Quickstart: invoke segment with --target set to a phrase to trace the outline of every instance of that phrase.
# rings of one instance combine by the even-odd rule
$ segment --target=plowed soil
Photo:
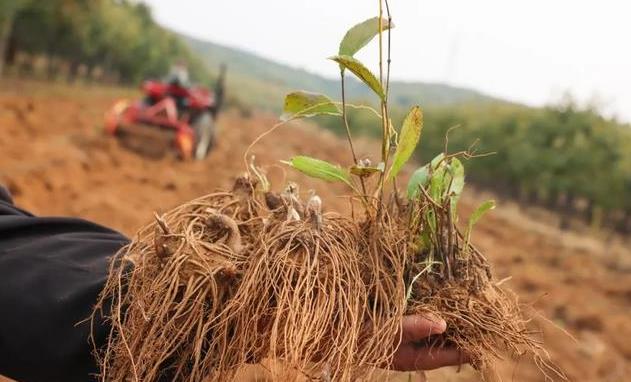
[[[151,218],[153,212],[166,210],[180,203],[222,187],[230,187],[234,179],[244,168],[242,155],[246,147],[260,134],[276,122],[272,115],[255,114],[247,118],[231,111],[224,112],[219,121],[219,144],[204,162],[180,162],[173,155],[158,159],[148,159],[124,148],[113,138],[102,133],[103,114],[116,99],[136,95],[134,91],[115,88],[55,85],[12,80],[0,82],[0,183],[8,186],[18,205],[37,214],[79,216],[130,234]],[[519,294],[523,303],[534,306],[542,315],[534,321],[541,329],[553,360],[575,381],[625,381],[631,373],[631,245],[617,236],[560,231],[546,219],[535,219],[533,212],[506,201],[479,223],[472,238],[492,262],[498,280],[510,276],[505,282]],[[350,158],[343,140],[315,126],[306,124],[284,127],[264,139],[254,150],[258,164],[267,165],[272,182],[279,188],[288,180],[298,181],[303,192],[313,188],[323,197],[325,209],[350,212],[344,187],[312,181],[283,168],[278,161],[299,153],[348,164]],[[504,381],[540,381],[544,378],[527,359],[516,362],[505,361],[497,367]],[[465,366],[458,374],[454,368],[427,373],[429,381],[474,381],[480,378]],[[463,200],[462,212],[465,217],[485,195],[471,189]],[[365,154],[379,152],[374,143],[366,140],[359,144]],[[3,312],[11,307],[0,307]]]

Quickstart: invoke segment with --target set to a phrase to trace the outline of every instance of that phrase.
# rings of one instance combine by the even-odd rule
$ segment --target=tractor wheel
[[[195,137],[194,156],[196,160],[201,160],[205,159],[214,144],[215,138],[215,130],[214,121],[209,112],[204,112],[195,119],[192,125],[192,127],[195,133]]]

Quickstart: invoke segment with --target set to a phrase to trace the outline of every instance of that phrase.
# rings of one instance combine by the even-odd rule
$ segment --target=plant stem
[[[383,87],[383,32],[382,34],[383,24],[382,26],[383,21],[382,16],[383,18],[382,0],[378,0],[379,4],[379,26],[378,31],[379,53],[379,81]],[[385,110],[385,103],[383,99],[381,101],[382,127],[383,130],[382,135],[382,162],[386,163],[387,153],[387,139],[389,139],[388,134],[387,118]],[[383,174],[381,177],[380,183],[383,183]]]
[[[386,70],[385,91],[385,95],[383,104],[384,114],[385,123],[387,128],[387,134],[388,143],[391,137],[390,134],[389,111],[388,105],[389,91],[390,76],[391,56],[391,38],[392,20],[390,12],[388,0],[384,0],[386,11],[388,23],[387,40],[387,53]],[[384,164],[385,168],[387,168],[388,161],[389,157],[389,152],[387,152],[385,157]],[[380,17],[382,17],[382,12],[380,9]],[[388,144],[388,148],[392,146]],[[381,62],[381,56],[380,59]]]
[[[388,39],[387,42],[387,59],[386,82],[385,93],[386,95],[386,100],[388,100],[389,90],[390,77],[391,55],[391,40],[392,20],[388,0],[384,0],[385,4],[388,21],[388,26],[389,26],[387,34]]]
[[[274,125],[269,129],[260,135],[249,145],[245,151],[243,156],[243,160],[245,165],[246,171],[249,177],[251,176],[248,159],[247,159],[250,152],[255,145],[262,139],[273,132],[278,128],[296,119],[297,118],[293,117],[287,120],[279,122]]]
[[[341,87],[342,109],[342,117],[346,131],[347,137],[353,158],[354,164],[357,165],[358,161],[354,148],[351,134],[346,112],[345,86],[345,82],[344,69],[341,69],[340,73],[341,79]]]
[[[382,127],[382,161],[384,164],[384,169],[387,169],[389,156],[390,136],[390,130],[388,106],[387,101],[388,97],[390,62],[390,49],[389,45],[390,37],[390,31],[388,31],[388,49],[387,76],[385,86],[385,96],[381,101]],[[379,43],[379,79],[382,86],[384,86],[383,69],[383,35],[382,31],[383,27],[383,11],[382,0],[379,0],[379,29],[378,33]],[[380,207],[379,210],[381,209],[386,170],[380,176],[379,183],[378,198]],[[389,7],[386,0],[386,4],[388,15],[388,22],[391,23],[391,19],[389,11]]]
[[[351,134],[346,111],[345,86],[345,82],[344,69],[340,69],[341,81],[341,87],[342,109],[342,117],[346,131],[349,144],[353,158],[354,164],[358,166],[358,160],[354,148]],[[362,191],[362,198],[364,201],[364,203],[367,203],[367,195],[365,183],[363,178],[359,177],[361,187]]]
[[[383,24],[382,16],[383,18],[382,0],[378,0],[379,2],[379,28],[378,32],[379,50],[379,79],[382,85],[383,85],[383,41],[382,34]]]

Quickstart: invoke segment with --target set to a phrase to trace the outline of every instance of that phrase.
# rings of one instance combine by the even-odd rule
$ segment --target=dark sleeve
[[[36,381],[89,381],[97,370],[89,341],[90,321],[79,323],[88,318],[107,277],[109,258],[127,243],[128,239],[120,233],[81,219],[52,217],[36,217],[14,206],[5,190],[0,187],[0,373],[16,380],[25,382]],[[110,328],[102,321],[94,330],[96,345],[103,344]]]

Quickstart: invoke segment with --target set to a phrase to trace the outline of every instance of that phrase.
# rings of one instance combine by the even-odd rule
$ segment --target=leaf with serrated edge
[[[345,55],[352,56],[365,46],[379,33],[379,28],[384,31],[395,26],[389,24],[388,19],[382,18],[380,23],[379,17],[373,17],[358,24],[349,29],[340,43],[339,51],[339,55]]]
[[[326,161],[305,156],[295,156],[288,162],[292,167],[309,176],[331,182],[340,181],[350,185],[350,180],[348,172],[339,166],[330,163]]]
[[[329,58],[338,63],[353,73],[369,87],[383,100],[385,99],[385,93],[381,84],[374,74],[367,68],[358,60],[350,56],[346,55],[340,55]]]
[[[332,115],[342,115],[337,105],[334,104],[333,101],[323,94],[314,93],[305,91],[296,91],[286,95],[284,105],[283,113],[281,119],[285,121],[292,118],[297,118],[310,117],[323,114]]]
[[[423,124],[423,119],[422,112],[419,106],[414,106],[405,118],[399,137],[399,141],[394,156],[393,163],[390,169],[389,179],[393,179],[398,174],[402,167],[410,158],[419,141]]]

